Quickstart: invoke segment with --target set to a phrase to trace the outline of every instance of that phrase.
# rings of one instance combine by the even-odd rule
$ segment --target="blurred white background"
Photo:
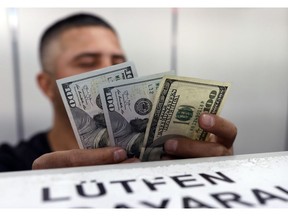
[[[113,25],[117,30],[128,58],[134,62],[140,76],[167,71],[175,67],[178,75],[188,76],[221,81],[228,81],[232,83],[232,88],[221,115],[235,123],[238,128],[238,136],[234,143],[235,154],[239,154],[282,151],[288,150],[288,27],[288,9],[278,8],[252,9],[190,8],[178,9],[176,14],[172,9],[167,8],[147,9],[140,8],[72,9],[47,9],[25,8],[17,10],[18,26],[15,30],[17,34],[17,50],[12,50],[12,25],[6,21],[11,17],[11,10],[0,9],[0,48],[1,52],[0,95],[1,99],[0,114],[0,141],[8,141],[14,146],[22,135],[25,140],[37,132],[49,129],[52,116],[50,104],[38,88],[35,78],[40,68],[38,57],[38,44],[40,36],[46,27],[59,18],[69,15],[75,12],[90,12],[101,16]],[[19,56],[19,74],[14,72],[15,56]],[[16,78],[20,78],[20,91],[15,87]],[[16,98],[21,100],[21,106],[17,106]],[[176,45],[172,39],[176,36]]]

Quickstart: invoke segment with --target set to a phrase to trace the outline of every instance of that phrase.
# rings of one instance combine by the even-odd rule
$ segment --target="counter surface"
[[[198,159],[190,159],[130,164],[109,165],[32,171],[10,172],[0,174],[0,207],[9,207],[64,208],[166,208],[267,208],[288,207],[288,152],[269,153],[204,158]]]

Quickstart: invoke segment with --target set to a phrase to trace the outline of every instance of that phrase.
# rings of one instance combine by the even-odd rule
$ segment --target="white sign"
[[[203,208],[255,208],[288,207],[288,152],[273,153],[194,159],[154,162],[146,162],[134,164],[126,164],[47,170],[4,173],[0,175],[0,207],[20,207],[55,208],[62,207],[101,208]]]

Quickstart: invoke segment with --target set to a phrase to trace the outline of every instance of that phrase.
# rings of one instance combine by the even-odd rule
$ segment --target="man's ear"
[[[55,81],[52,76],[51,74],[41,71],[37,76],[37,81],[38,85],[44,94],[52,101],[54,100],[55,94],[54,90],[55,86]]]

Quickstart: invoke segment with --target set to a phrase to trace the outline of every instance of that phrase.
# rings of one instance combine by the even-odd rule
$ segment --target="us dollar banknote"
[[[208,133],[199,127],[198,123],[198,119],[201,113],[205,112],[218,115],[222,108],[228,92],[230,88],[230,83],[213,81],[186,77],[166,76],[162,80],[155,98],[144,138],[144,143],[141,152],[140,159],[143,161],[149,161],[160,160],[161,156],[163,153],[163,145],[167,139],[179,137],[186,137],[195,140],[206,140]]]
[[[78,144],[81,149],[88,149],[102,147],[110,145],[102,107],[101,99],[99,93],[99,86],[104,83],[109,83],[121,80],[137,78],[136,68],[132,62],[123,63],[101,69],[80,74],[57,80],[57,85],[59,90],[72,127],[77,140]]]
[[[106,123],[111,145],[120,146],[126,150],[129,157],[139,157],[144,138],[146,128],[155,96],[161,80],[165,74],[176,74],[173,72],[167,72],[136,78],[132,80],[125,80],[114,83],[105,84],[100,87],[100,94]]]

